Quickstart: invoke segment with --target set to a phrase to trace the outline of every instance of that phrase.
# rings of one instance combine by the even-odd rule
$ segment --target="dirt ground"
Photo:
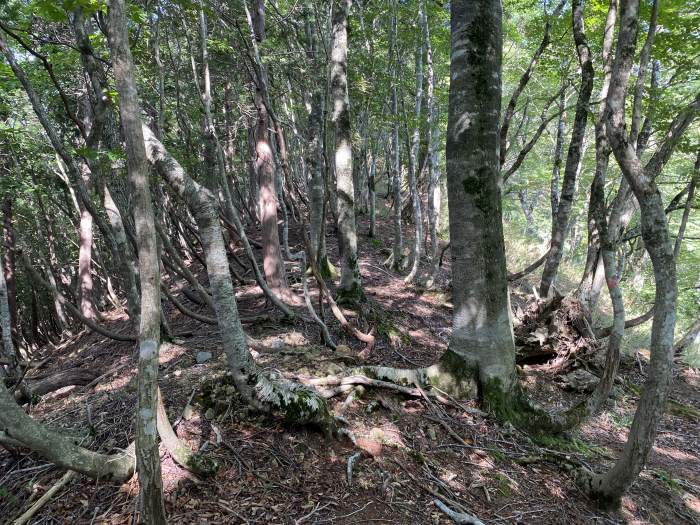
[[[624,499],[620,512],[603,513],[576,488],[570,464],[583,464],[598,472],[610,467],[623,448],[638,398],[628,390],[618,389],[605,411],[578,430],[537,444],[513,427],[503,426],[479,411],[475,401],[445,406],[377,389],[366,389],[350,401],[344,395],[331,400],[335,412],[342,412],[358,441],[330,440],[314,429],[289,427],[277,419],[250,411],[229,388],[212,389],[226,368],[216,330],[169,308],[168,314],[177,342],[164,345],[161,354],[161,387],[171,422],[178,421],[177,434],[195,450],[203,450],[221,465],[215,477],[201,479],[181,468],[162,450],[163,474],[169,523],[447,524],[453,522],[433,504],[437,497],[457,510],[457,504],[487,523],[562,524],[700,524],[700,422],[691,416],[668,413],[661,422],[649,465]],[[323,347],[317,325],[301,318],[293,324],[276,321],[274,310],[253,285],[238,288],[239,308],[244,317],[272,314],[260,322],[244,324],[247,331],[271,349],[256,356],[261,365],[288,374],[318,375],[339,374],[354,364],[370,363],[411,368],[434,362],[446,348],[452,318],[449,300],[449,256],[433,291],[405,285],[401,276],[382,266],[390,245],[390,227],[381,222],[378,239],[367,239],[364,219],[360,227],[361,269],[370,306],[382,314],[375,326],[378,342],[365,360],[357,356],[364,346],[343,333],[337,324],[328,322],[336,340],[346,346],[335,352]],[[67,387],[42,398],[29,409],[35,419],[81,439],[84,446],[107,453],[126,447],[132,437],[136,397],[134,347],[82,331],[56,348],[41,350],[48,363],[29,375],[42,376],[73,367],[89,367],[106,373],[94,387]],[[121,485],[77,477],[38,512],[31,523],[133,524],[139,487],[135,478]],[[0,449],[0,521],[10,523],[64,474],[27,450],[13,454]],[[528,389],[555,409],[580,395],[562,391],[548,374],[523,370],[523,380]],[[700,373],[680,368],[674,378],[672,399],[700,410]],[[647,365],[642,357],[620,371],[629,383],[641,385]],[[127,330],[123,313],[106,313],[105,324],[114,329]],[[212,360],[196,365],[196,354],[205,351],[213,353]],[[299,270],[293,267],[290,279],[299,292]],[[347,460],[359,452],[350,480]],[[201,309],[178,292],[178,297],[192,309]],[[172,290],[177,293],[184,283],[173,281]]]

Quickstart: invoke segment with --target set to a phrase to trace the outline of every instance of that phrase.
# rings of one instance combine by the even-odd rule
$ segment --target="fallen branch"
[[[18,518],[11,525],[23,525],[29,521],[57,492],[74,478],[76,472],[69,470],[63,475],[61,479],[57,482],[38,500]]]

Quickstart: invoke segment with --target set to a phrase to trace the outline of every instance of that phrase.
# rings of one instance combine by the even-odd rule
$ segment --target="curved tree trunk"
[[[606,120],[607,136],[616,159],[628,184],[639,202],[641,213],[642,235],[654,269],[656,289],[650,348],[651,358],[648,376],[622,455],[610,471],[602,475],[584,475],[585,487],[605,505],[619,505],[620,497],[636,478],[643,467],[654,442],[657,424],[663,413],[671,379],[677,292],[675,260],[661,195],[653,179],[668,159],[681,134],[686,130],[700,106],[700,94],[684,113],[680,123],[675,118],[665,141],[644,167],[641,163],[625,129],[625,95],[634,56],[638,28],[639,0],[621,2],[619,33],[610,89],[607,99]]]

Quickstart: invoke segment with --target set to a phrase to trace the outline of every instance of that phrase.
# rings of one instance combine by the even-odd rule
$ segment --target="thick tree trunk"
[[[576,2],[572,7],[572,18],[574,39],[581,69],[581,81],[572,131],[565,167],[562,188],[557,209],[556,219],[552,225],[550,248],[543,272],[539,292],[541,297],[547,297],[554,282],[563,253],[563,247],[569,227],[569,221],[575,194],[577,176],[582,159],[584,146],[584,140],[594,75],[591,53],[587,43],[584,31],[582,14],[583,8],[582,4]]]
[[[357,235],[355,213],[351,130],[350,125],[347,60],[348,50],[348,17],[352,0],[333,0],[331,67],[331,93],[333,101],[332,121],[335,125],[335,168],[336,174],[338,238],[341,249],[341,278],[338,292],[340,300],[352,303],[363,297],[357,245]]]
[[[155,223],[149,183],[149,170],[141,124],[141,112],[134,74],[134,68],[128,39],[127,18],[124,0],[110,0],[108,13],[109,41],[110,52],[117,89],[120,99],[119,107],[125,144],[129,180],[132,192],[133,206],[132,212],[136,228],[141,296],[138,371],[138,402],[136,422],[136,451],[141,503],[141,520],[149,524],[166,524],[163,496],[157,425],[158,393],[158,361],[160,342],[160,272]]]
[[[500,0],[454,0],[451,5],[452,50],[448,126],[446,152],[454,311],[450,350],[464,360],[467,366],[476,370],[486,403],[499,410],[500,401],[511,392],[517,382],[515,372],[515,349],[511,323],[502,221],[499,146],[499,129],[501,102],[502,13]]]

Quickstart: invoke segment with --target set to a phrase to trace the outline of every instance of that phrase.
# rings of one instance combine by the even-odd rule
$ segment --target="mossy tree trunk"
[[[485,401],[494,400],[508,395],[516,383],[515,366],[515,350],[510,313],[502,219],[499,144],[499,128],[501,105],[502,9],[500,0],[459,0],[451,2],[451,73],[446,154],[454,312],[450,351],[460,357],[477,376]]]

